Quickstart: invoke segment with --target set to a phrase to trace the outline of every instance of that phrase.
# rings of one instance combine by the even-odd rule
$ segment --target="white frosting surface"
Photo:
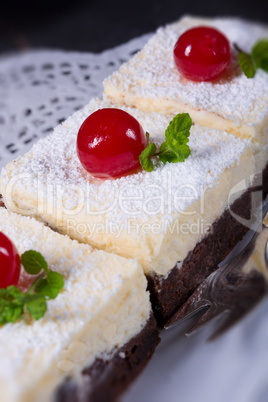
[[[135,260],[127,260],[115,255],[92,249],[89,245],[81,244],[57,233],[32,218],[19,216],[0,207],[0,229],[14,242],[20,254],[29,249],[33,249],[42,253],[46,259],[50,268],[60,272],[65,278],[65,288],[56,299],[48,301],[48,310],[43,318],[34,322],[29,316],[13,324],[7,324],[0,327],[0,402],[46,402],[51,399],[56,387],[68,376],[78,376],[82,369],[91,365],[96,358],[112,352],[114,348],[122,346],[141,331],[149,318],[150,310],[149,294],[146,290],[147,282],[140,266]],[[25,273],[21,280],[22,284],[27,280]]]

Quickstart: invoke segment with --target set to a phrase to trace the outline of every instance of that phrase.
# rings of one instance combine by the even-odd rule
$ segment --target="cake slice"
[[[50,268],[61,273],[65,280],[65,287],[55,300],[48,300],[48,309],[43,318],[36,322],[27,315],[15,323],[10,323],[0,326],[0,387],[1,391],[0,400],[4,402],[39,402],[81,400],[93,401],[114,400],[126,387],[145,365],[152,354],[158,342],[158,335],[149,300],[149,294],[146,290],[147,283],[140,265],[135,261],[97,250],[54,232],[50,228],[30,217],[25,217],[9,212],[4,208],[0,208],[0,231],[6,234],[15,244],[20,254],[31,249],[41,252],[47,261]],[[21,274],[19,286],[25,288],[29,279],[25,271]]]
[[[268,74],[262,70],[258,69],[254,78],[248,79],[242,72],[237,60],[237,53],[234,47],[234,43],[246,52],[250,52],[252,47],[259,39],[268,38],[268,27],[263,25],[233,18],[220,18],[212,19],[185,17],[177,22],[158,29],[142,50],[135,55],[131,60],[123,64],[120,69],[104,80],[104,97],[119,105],[124,104],[135,107],[141,110],[175,114],[187,111],[195,122],[203,126],[224,130],[245,138],[254,139],[260,142],[267,141],[268,131]],[[173,48],[179,38],[187,29],[198,26],[210,26],[216,28],[226,35],[232,47],[232,59],[229,67],[223,76],[211,82],[193,82],[183,77],[176,68],[173,58]]]
[[[76,139],[78,131],[85,118],[97,109],[114,106],[110,103],[94,98],[85,108],[77,112],[61,125],[48,137],[39,141],[30,152],[7,165],[1,172],[0,187],[7,208],[20,214],[33,216],[49,225],[56,230],[84,243],[129,258],[137,258],[147,277],[155,312],[160,325],[166,322],[176,310],[208,274],[213,271],[248,229],[251,205],[250,188],[256,169],[251,142],[212,128],[204,128],[196,124],[192,127],[189,144],[192,153],[184,163],[170,163],[158,165],[153,172],[140,172],[113,180],[100,180],[92,178],[82,167],[76,153]],[[132,114],[151,135],[156,143],[163,142],[163,134],[171,118],[155,112],[147,113],[133,108],[123,107],[128,113]]]

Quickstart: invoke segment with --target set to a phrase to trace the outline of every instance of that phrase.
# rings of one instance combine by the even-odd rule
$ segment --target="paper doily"
[[[147,41],[151,34],[146,34],[125,44],[98,54],[56,51],[34,51],[6,57],[0,59],[0,167],[4,166],[7,162],[15,158],[18,154],[22,154],[29,150],[38,139],[49,134],[53,128],[63,121],[74,112],[87,104],[92,97],[101,96],[103,79],[119,68],[122,63],[134,55]]]

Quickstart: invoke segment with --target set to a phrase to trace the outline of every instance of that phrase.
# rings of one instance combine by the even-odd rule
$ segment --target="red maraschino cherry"
[[[0,232],[0,288],[5,288],[11,285],[17,285],[19,278],[20,274],[21,264],[20,257],[16,248],[12,241],[7,237],[4,233]]]
[[[146,138],[143,129],[137,120],[129,114],[121,109],[111,108],[106,108],[98,110],[90,115],[83,123],[78,133],[77,140],[77,153],[80,161],[84,168],[93,176],[97,178],[112,178],[121,176],[130,173],[140,167],[139,156],[146,146]]]
[[[231,50],[229,41],[221,32],[216,29],[211,27],[199,26],[200,27],[191,28],[181,35],[174,47],[174,60],[178,70],[187,79],[194,81],[211,81],[219,77],[226,70],[229,65],[231,57]]]

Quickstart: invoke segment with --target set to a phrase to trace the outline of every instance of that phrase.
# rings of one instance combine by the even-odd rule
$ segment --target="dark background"
[[[239,16],[268,23],[268,0],[256,0],[252,1],[244,0],[198,0],[176,0],[148,1],[143,0],[125,1],[76,0],[71,2],[61,0],[33,1],[26,1],[15,2],[11,0],[2,0],[0,10],[0,53],[5,53],[10,51],[37,48],[48,48],[99,52],[125,42],[144,33],[153,32],[158,26],[177,20],[181,15],[188,14],[206,16]]]

